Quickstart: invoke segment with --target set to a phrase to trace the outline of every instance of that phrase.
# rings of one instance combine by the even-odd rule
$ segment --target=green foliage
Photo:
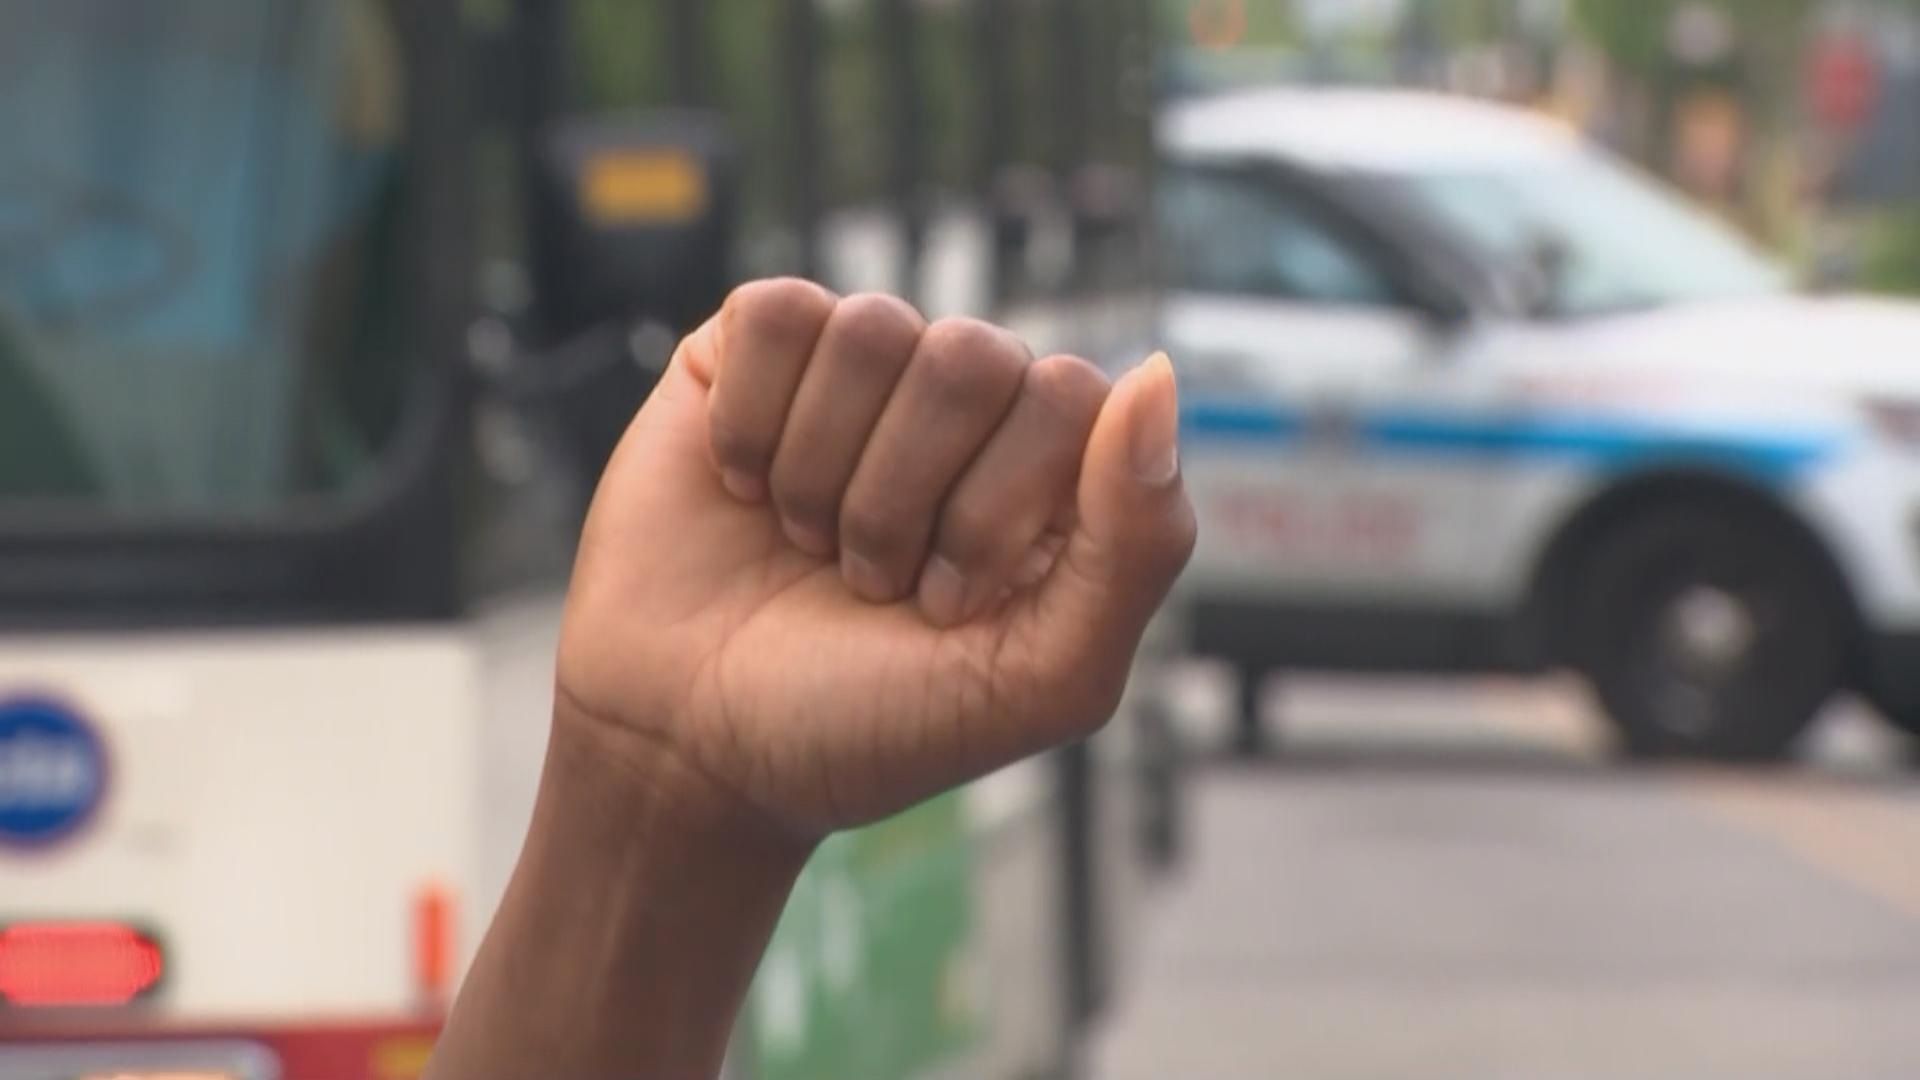
[[[1576,23],[1619,67],[1641,74],[1650,73],[1660,65],[1665,52],[1665,37],[1674,10],[1680,0],[1575,0],[1572,9]]]
[[[712,56],[703,81],[712,103],[730,117],[746,157],[747,211],[754,218],[779,213],[793,136],[783,65],[785,0],[706,0]],[[885,193],[888,177],[887,142],[893,109],[877,2],[820,4],[820,112],[823,197],[832,205],[871,200]],[[984,88],[973,68],[978,29],[973,2],[915,3],[913,61],[925,179],[935,190],[962,190],[974,181]],[[665,51],[666,16],[664,0],[572,0],[576,57],[573,79],[581,104],[591,109],[669,104],[673,60]],[[1010,152],[1019,160],[1050,164],[1055,136],[1049,104],[1056,92],[1056,6],[1027,0],[1006,0],[1003,7],[1013,110],[1004,120]],[[1110,0],[1076,0],[1090,14],[1084,84],[1095,89],[1088,93],[1086,129],[1079,133],[1090,147],[1114,154],[1138,150],[1118,114],[1121,40],[1129,30],[1129,18],[1106,7]],[[1267,0],[1248,0],[1249,24],[1262,35],[1291,33],[1287,5]],[[482,5],[504,0],[464,0]]]
[[[1258,48],[1286,47],[1300,44],[1300,31],[1293,4],[1284,0],[1242,0],[1242,11],[1246,26],[1240,45]],[[1231,0],[1160,0],[1157,9],[1162,33],[1170,40],[1185,42],[1190,36],[1191,19],[1196,7],[1203,18],[1214,9],[1224,9]]]
[[[509,18],[508,0],[460,0],[462,18],[469,27],[487,30],[495,30],[505,26]]]
[[[1888,214],[1873,230],[1865,246],[1862,270],[1862,284],[1872,291],[1911,294],[1920,294],[1920,208],[1909,208]]]
[[[707,10],[712,55],[705,84],[714,104],[731,118],[747,156],[748,210],[770,210],[778,196],[791,137],[780,48],[785,5],[781,0],[713,0]],[[890,115],[875,3],[822,6],[819,69],[825,193],[831,202],[873,198],[886,180],[885,135]],[[575,83],[587,108],[654,106],[670,103],[670,58],[665,54],[663,5],[655,0],[574,0]],[[928,172],[934,180],[953,184],[966,176],[973,86],[967,71],[968,5],[920,6],[915,68],[920,80]]]
[[[1798,32],[1813,9],[1815,0],[1575,0],[1572,7],[1575,22],[1618,66],[1642,76],[1656,72],[1666,61],[1668,34],[1675,11],[1692,2],[1706,3],[1725,12],[1748,40],[1775,40]]]
[[[666,32],[660,4],[625,0],[574,0],[572,10],[577,61],[576,83],[589,105],[596,106],[656,104],[664,99],[668,85],[668,73],[659,43]]]

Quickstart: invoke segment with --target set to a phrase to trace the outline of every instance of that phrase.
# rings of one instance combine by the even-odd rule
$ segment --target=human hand
[[[748,284],[686,342],[611,459],[588,516],[568,600],[559,659],[556,722],[637,764],[667,757],[718,796],[803,839],[875,820],[992,769],[1093,732],[1115,711],[1143,631],[1191,552],[1196,524],[1178,475],[1176,386],[1164,357],[1145,363],[1113,384],[1086,361],[1060,356],[1034,360],[1012,334],[972,320],[927,324],[903,302],[870,295],[840,300],[813,284],[782,279]]]

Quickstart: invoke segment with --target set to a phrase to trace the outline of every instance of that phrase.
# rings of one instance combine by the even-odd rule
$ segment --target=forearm
[[[430,1080],[617,1080],[704,1080],[717,1074],[733,1018],[809,847],[728,802],[679,758],[620,733],[602,733],[592,720],[565,715],[564,705],[551,741],[531,829],[508,891],[463,986],[428,1073]]]
[[[1011,334],[965,319],[928,324],[907,305],[872,297],[840,299],[814,284],[773,280],[738,289],[720,314],[689,336],[608,462],[583,529],[561,633],[554,730],[529,841],[428,1069],[433,1080],[712,1080],[757,962],[816,837],[881,819],[974,776],[1092,732],[1119,700],[1140,635],[1192,550],[1195,521],[1178,473],[1178,405],[1171,366],[1159,355],[1112,384],[1090,363],[1061,355],[1038,360]]]

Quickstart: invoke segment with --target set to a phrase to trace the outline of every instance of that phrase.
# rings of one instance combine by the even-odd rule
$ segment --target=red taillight
[[[0,1001],[17,1006],[93,1006],[126,1004],[157,986],[164,968],[160,944],[138,930],[122,924],[94,922],[16,924],[0,929]]]
[[[453,925],[453,901],[447,890],[437,884],[429,883],[416,892],[413,908],[414,950],[414,971],[417,990],[423,1007],[436,1011],[446,1008],[450,974]]]

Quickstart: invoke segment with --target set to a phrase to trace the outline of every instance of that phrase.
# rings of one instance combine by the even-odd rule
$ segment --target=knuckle
[[[863,357],[906,355],[926,330],[926,322],[911,305],[899,298],[875,293],[864,293],[849,297],[838,304],[832,317],[835,331],[853,352]]]
[[[1039,360],[1029,366],[1025,374],[1024,390],[1051,411],[1063,417],[1079,417],[1094,415],[1112,387],[1107,376],[1091,363],[1077,356],[1055,355]]]
[[[915,363],[924,367],[924,375],[940,398],[968,402],[996,393],[1015,379],[1028,362],[1025,347],[1008,332],[981,321],[972,319],[947,319],[933,324],[925,333]]]
[[[750,282],[737,287],[730,295],[725,306],[730,321],[754,334],[778,338],[815,334],[824,324],[836,304],[833,294],[818,284],[798,278],[773,278]]]

